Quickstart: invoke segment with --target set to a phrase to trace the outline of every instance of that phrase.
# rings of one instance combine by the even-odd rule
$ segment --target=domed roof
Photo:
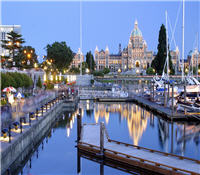
[[[137,36],[142,37],[142,33],[138,27],[138,23],[136,19],[135,23],[134,28],[131,34],[132,38],[133,37]]]

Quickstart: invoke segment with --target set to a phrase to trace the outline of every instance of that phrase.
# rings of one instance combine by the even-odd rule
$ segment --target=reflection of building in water
[[[150,113],[136,105],[132,104],[123,103],[119,104],[107,104],[95,103],[94,106],[94,114],[95,122],[98,123],[100,117],[101,118],[105,118],[106,123],[108,124],[109,120],[110,113],[119,113],[121,117],[121,119],[127,119],[127,123],[129,132],[129,134],[133,140],[134,145],[138,145],[138,143],[144,131],[146,130],[147,126],[147,119],[150,118]]]
[[[129,105],[127,122],[128,124],[129,134],[132,138],[133,139],[133,143],[134,145],[138,145],[138,143],[144,131],[146,130],[147,126],[147,120],[150,116],[149,112],[146,111],[138,106],[134,105]]]

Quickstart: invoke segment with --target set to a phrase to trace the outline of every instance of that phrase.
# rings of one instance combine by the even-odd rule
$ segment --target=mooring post
[[[166,82],[164,82],[164,107],[166,107]]]
[[[38,113],[38,108],[36,108],[36,115],[35,113],[36,117],[36,120],[38,120],[38,115],[39,111]]]
[[[153,102],[154,100],[154,95],[155,97],[154,90],[154,80],[153,83]]]
[[[81,171],[81,158],[78,146],[77,149],[77,173],[79,174]]]
[[[29,111],[29,126],[31,126],[31,113]]]
[[[20,116],[20,133],[22,133],[22,118]]]
[[[9,125],[8,132],[9,139],[9,143],[11,143],[11,125]]]
[[[184,103],[186,103],[186,80],[184,83]],[[184,108],[184,112],[186,115],[186,111],[187,113],[185,106]]]
[[[104,156],[104,122],[101,122],[100,125],[100,156]]]
[[[43,115],[43,106],[44,108],[43,104],[41,108],[42,108],[42,117]]]
[[[170,95],[170,85],[168,81],[168,86],[167,90],[168,88],[167,101],[169,101]]]
[[[81,124],[82,126],[81,121],[81,116],[79,113],[77,116],[77,142],[78,144],[80,140],[81,130]]]
[[[172,82],[172,117],[174,113],[174,82]]]

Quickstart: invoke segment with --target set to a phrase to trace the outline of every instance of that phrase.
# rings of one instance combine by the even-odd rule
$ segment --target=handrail
[[[137,157],[123,153],[119,152],[104,148],[105,155],[107,150],[108,153],[109,152],[111,152],[115,154],[119,154],[125,156],[127,157],[125,158],[133,158],[139,160],[141,162],[148,162],[152,164],[154,164],[154,166],[162,166],[168,168],[169,168],[174,171],[179,171],[188,173],[193,174],[199,174],[188,170],[183,169],[171,166],[160,163],[145,159]],[[100,149],[100,147],[95,145],[90,144],[85,142],[79,142],[79,144],[84,144],[89,146],[90,147],[94,147]]]
[[[167,156],[170,155],[168,156],[176,157],[183,160],[183,159],[186,160],[194,161],[195,163],[200,164],[200,160],[190,158],[186,157],[173,154],[160,151],[147,148],[139,146],[126,143],[110,139],[109,134],[108,136],[107,128],[106,130],[105,126],[104,124],[104,128],[106,136],[108,140],[108,142],[114,142],[118,144],[122,144],[126,146],[126,147],[129,146],[139,149],[142,149],[148,151],[152,153],[156,152],[157,153]],[[98,123],[92,123],[88,124],[83,124],[84,126],[87,125],[101,125]]]
[[[148,150],[146,151],[154,152],[162,154],[166,156],[166,155],[170,155],[170,156],[179,158],[180,159],[190,160],[195,162],[199,164],[200,164],[200,160],[198,160],[186,157],[173,154],[169,153],[163,152],[156,150],[151,149],[139,146],[126,143],[117,141],[110,139],[107,141],[111,142],[115,142],[119,144],[122,144],[126,146],[131,146],[136,148],[139,149]]]

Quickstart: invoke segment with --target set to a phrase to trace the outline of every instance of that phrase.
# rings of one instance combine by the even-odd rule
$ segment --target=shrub
[[[154,75],[155,73],[155,72],[152,67],[149,67],[146,71],[147,74],[150,75]]]
[[[38,86],[36,87],[42,88],[42,84],[40,76],[39,76],[38,80],[36,85]]]
[[[108,68],[104,68],[103,72],[104,74],[108,74],[110,71],[110,69]]]
[[[102,76],[103,78],[104,74],[102,71],[96,71],[92,74],[95,76]]]

